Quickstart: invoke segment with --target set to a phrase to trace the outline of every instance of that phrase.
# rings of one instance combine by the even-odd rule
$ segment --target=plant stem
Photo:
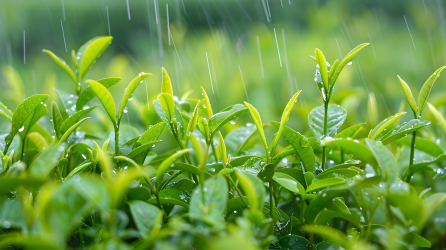
[[[344,151],[341,147],[340,151],[341,155],[341,162],[344,163],[345,161],[344,157],[345,159],[344,155]]]
[[[233,185],[236,190],[236,191],[245,205],[247,208],[248,206],[248,205],[247,201],[246,201],[244,196],[240,189],[239,189],[233,180],[229,175],[226,175],[226,177],[231,184]]]
[[[216,152],[213,142],[213,141],[212,139],[210,143],[212,148],[213,154],[213,156],[215,160],[215,162],[218,162],[218,158]]]
[[[327,130],[328,116],[328,98],[327,101],[324,102],[324,109],[325,107],[324,116],[324,134],[323,132],[324,138],[327,134]],[[326,160],[326,147],[327,146],[323,145],[322,160],[322,168],[323,172],[325,170]]]
[[[120,155],[119,144],[119,122],[114,129],[115,137],[115,156],[119,156]]]
[[[20,161],[24,160],[23,159],[24,152],[25,146],[26,134],[25,137],[21,138],[22,140],[21,150],[20,154],[21,152],[20,157]]]
[[[410,161],[409,166],[409,168],[412,164],[413,166],[414,156],[415,144],[416,138],[416,131],[412,133],[412,138],[413,136],[411,144]]]
[[[274,194],[273,189],[273,184],[271,179],[269,179],[270,198],[270,216],[272,220],[273,228],[273,230],[274,232],[274,228],[275,224],[273,214],[274,202],[273,198]],[[280,229],[278,227],[278,229],[280,233]]]
[[[207,160],[208,156],[209,146],[210,148],[210,144],[211,143],[207,142],[204,153],[203,154],[202,160],[198,166],[198,168],[200,172],[201,191],[202,195],[203,203],[205,203],[205,199],[204,184],[205,180],[204,179],[204,173]]]

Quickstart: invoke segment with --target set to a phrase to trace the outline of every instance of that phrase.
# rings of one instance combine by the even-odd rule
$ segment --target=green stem
[[[270,196],[270,216],[272,220],[273,226],[273,230],[274,228],[275,222],[274,224],[273,209],[274,206],[273,201],[273,188],[272,181],[270,178],[269,182]]]
[[[3,152],[3,155],[6,155],[10,145],[10,143],[6,143],[5,148]]]
[[[414,157],[415,146],[416,136],[416,131],[412,133],[412,138],[413,136],[411,144],[410,161],[409,166],[412,166],[413,165]]]
[[[226,177],[228,180],[234,187],[236,191],[240,197],[242,201],[245,205],[247,208],[248,206],[248,204],[243,194],[239,188],[237,186],[233,180],[229,175],[226,175]]]
[[[201,191],[202,195],[203,203],[205,203],[205,199],[204,184],[205,180],[204,179],[204,173],[207,160],[208,156],[209,146],[210,148],[210,143],[208,142],[203,153],[203,155],[202,160],[198,166],[198,168],[200,172]]]
[[[344,163],[345,161],[344,157],[345,159],[344,152],[344,151],[341,147],[340,151],[341,155],[341,163]]]
[[[120,155],[119,144],[119,124],[118,122],[115,128],[114,127],[115,139],[115,156],[119,156]]]
[[[25,147],[26,135],[20,139],[22,139],[21,151],[20,154],[21,152],[20,157],[20,161],[24,160],[23,159],[24,151]]]
[[[215,162],[218,162],[218,158],[216,152],[213,142],[213,141],[212,139],[210,143],[212,148],[213,154],[213,156],[215,160]]]
[[[324,115],[324,138],[327,134],[327,130],[328,118],[328,97],[326,102],[325,100],[324,107],[325,110]],[[326,160],[326,147],[324,144],[323,148],[322,157],[322,168],[323,172],[325,170]]]
[[[186,148],[182,141],[177,135],[178,134],[174,134],[175,139],[182,150],[184,150]],[[185,155],[186,157],[186,161],[187,159],[188,163],[192,165],[192,161],[190,157],[190,153],[188,151]]]

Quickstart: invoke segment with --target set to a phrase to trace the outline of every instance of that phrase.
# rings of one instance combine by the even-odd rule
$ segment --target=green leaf
[[[202,133],[205,138],[206,143],[208,143],[210,140],[210,133],[208,124],[204,118],[200,117],[199,116],[198,123],[198,128],[201,133]]]
[[[146,157],[149,152],[151,151],[155,144],[156,144],[162,141],[163,140],[158,140],[154,141],[148,142],[139,146],[135,148],[132,148],[134,149],[125,156],[133,160],[138,164],[143,164]]]
[[[365,145],[361,143],[357,140],[341,139],[333,139],[323,143],[327,146],[325,147],[339,147],[344,150],[344,152],[349,154],[353,154],[357,157],[356,158],[364,162],[370,163],[373,166],[377,168],[378,164],[372,152]]]
[[[173,170],[183,170],[196,175],[200,175],[200,170],[196,167],[192,165],[185,163],[176,162],[168,168],[168,171]],[[212,177],[212,175],[207,172],[204,172],[204,174],[206,179]]]
[[[337,131],[343,124],[347,116],[347,111],[338,105],[332,104],[328,106],[327,129],[327,133],[328,134],[324,135],[324,124],[325,110],[324,106],[320,106],[313,109],[310,113],[308,119],[309,126],[313,133],[316,138],[320,140],[325,137],[333,137],[336,135]]]
[[[436,142],[420,137],[416,137],[415,149],[426,153],[432,156],[437,157],[445,152],[443,150]],[[411,146],[412,138],[410,137],[404,137],[402,138],[397,140],[396,142],[403,145],[407,146]]]
[[[363,123],[359,124],[353,125],[343,130],[335,135],[334,138],[343,138],[354,137],[354,136],[362,127],[362,126],[366,124],[367,123]]]
[[[186,146],[190,137],[195,129],[196,126],[198,121],[198,110],[199,104],[197,103],[193,112],[190,120],[189,121],[186,131]]]
[[[446,161],[446,154],[442,154],[438,156],[438,157],[431,161],[426,161],[418,163],[412,165],[407,167],[404,174],[403,180],[405,180],[410,174],[410,176],[417,172],[422,171],[429,170],[433,170],[427,166],[435,163],[440,162]],[[436,173],[438,174],[432,178],[434,179],[436,179],[441,176],[442,176],[442,171]]]
[[[251,138],[255,135],[256,129],[256,128],[253,123],[249,123],[245,125],[247,126],[241,126],[236,128],[232,130],[227,134],[225,138],[225,142],[227,149],[228,153],[232,156],[236,156],[240,155],[241,150],[247,145]]]
[[[96,81],[91,80],[87,80],[87,82],[90,86],[95,95],[96,95],[101,103],[114,126],[116,126],[116,109],[115,104],[113,98],[111,94],[105,86],[100,83]]]
[[[52,118],[53,128],[55,131],[55,133],[58,140],[60,138],[59,133],[60,135],[60,128],[63,122],[64,122],[62,116],[58,107],[56,103],[54,101],[52,104]]]
[[[171,126],[171,122],[173,117],[174,119],[175,103],[173,99],[173,96],[170,95],[165,93],[162,93],[158,95],[158,100],[160,105],[162,109],[161,111],[164,113],[165,117],[165,118],[168,122],[165,123],[170,126]],[[158,114],[162,119],[161,115],[162,116],[157,109],[157,107],[155,107],[156,110]]]
[[[313,182],[320,181],[320,180],[334,177],[338,177],[340,178],[347,179],[352,178],[359,174],[356,170],[346,168],[336,169],[330,170],[333,168],[330,168],[326,170],[318,175],[317,176],[313,181]]]
[[[27,118],[23,124],[23,127],[24,129],[22,133],[24,135],[28,134],[35,124],[37,124],[37,121],[48,113],[47,108],[45,104],[39,104],[34,110],[34,112]]]
[[[330,80],[330,84],[328,85],[332,86],[336,81],[343,68],[350,62],[351,62],[354,56],[358,53],[365,47],[369,45],[369,43],[364,43],[359,45],[350,51],[343,59],[339,65],[336,69],[335,73],[334,73],[332,78]]]
[[[171,164],[172,164],[180,157],[185,154],[189,152],[189,149],[185,149],[177,152],[166,159],[164,160],[158,168],[156,176],[157,182],[161,183],[163,174],[167,171]]]
[[[242,172],[247,173],[254,176],[258,176],[259,173],[264,169],[267,164],[262,158],[252,157],[251,157],[241,166],[235,168]]]
[[[329,220],[336,218],[341,218],[346,220],[350,222],[354,225],[359,227],[361,225],[359,216],[355,213],[347,214],[335,211],[327,210],[321,210],[315,219],[314,224],[322,225],[326,225],[327,224]]]
[[[222,126],[228,122],[236,119],[242,114],[248,110],[246,106],[242,104],[237,104],[230,106],[213,115],[209,120],[209,127],[211,134],[213,134]]]
[[[207,94],[203,87],[201,87],[202,93],[203,93],[204,101],[203,107],[206,111],[207,115],[207,118],[210,119],[213,115],[213,113],[211,105]]]
[[[302,225],[301,230],[305,232],[310,233],[316,234],[321,236],[330,242],[340,246],[345,249],[352,249],[353,245],[353,244],[347,236],[341,231],[337,229],[328,226],[314,225]]]
[[[76,69],[78,69],[78,65],[77,63],[75,50],[72,50],[71,53],[72,60],[74,65]]]
[[[440,75],[440,74],[446,67],[446,66],[442,66],[433,73],[427,80],[423,85],[420,91],[418,99],[418,114],[421,115],[428,98],[431,91],[435,82]]]
[[[417,228],[417,231],[420,232],[422,228],[423,228],[425,224],[432,216],[437,209],[445,202],[446,202],[446,193],[437,193],[428,197],[424,202],[425,211],[422,215],[422,219],[420,223]]]
[[[254,210],[261,209],[263,206],[265,194],[265,189],[262,182],[256,176],[237,170],[236,175],[243,190],[247,197],[250,208]]]
[[[156,207],[143,201],[134,200],[129,202],[130,211],[137,228],[144,238],[149,236],[157,228],[161,222],[163,214],[163,212]]]
[[[225,143],[223,137],[220,132],[218,132],[219,134],[219,146],[218,146],[216,151],[219,156],[219,158],[222,162],[224,167],[226,167],[227,162],[228,164],[226,148]]]
[[[81,118],[88,113],[100,105],[95,105],[97,106],[93,106],[87,109],[83,109],[83,110],[77,112],[71,116],[66,119],[62,124],[59,129],[60,135],[61,136],[71,127],[76,123],[78,122],[80,118]]]
[[[161,93],[166,93],[172,96],[173,98],[174,94],[173,93],[171,81],[169,76],[167,72],[163,66],[162,71],[162,86]]]
[[[398,175],[398,165],[396,160],[392,153],[388,148],[384,146],[382,142],[373,140],[366,138],[365,143],[369,148],[372,152],[378,163],[379,169],[380,170],[376,172],[383,177],[382,178],[390,184],[394,182]]]
[[[329,87],[329,80],[327,68],[327,63],[325,58],[323,54],[319,49],[315,49],[316,61],[318,67],[320,72],[323,84],[324,84],[325,92],[328,93]]]
[[[320,180],[321,181],[314,182],[310,185],[308,187],[306,191],[308,193],[312,192],[313,191],[331,186],[337,185],[342,183],[346,180],[342,178],[332,177],[333,178],[328,178]]]
[[[201,185],[197,186],[191,198],[189,213],[192,219],[195,217],[204,217],[217,225],[222,225],[224,222],[222,218],[225,212],[228,199],[228,189],[227,184],[224,177],[219,175],[215,175],[215,176],[206,180],[203,187],[204,193],[204,198],[201,189],[202,191]]]
[[[284,173],[279,172],[275,172],[277,173],[274,173],[273,180],[286,189],[296,194],[305,194],[305,188],[296,180],[292,177]]]
[[[76,57],[77,61],[77,65],[79,66],[79,79],[83,79],[85,75],[90,68],[96,60],[107,48],[113,39],[113,37],[109,36],[102,37],[96,37],[90,40],[81,46],[77,53]]]
[[[77,100],[76,105],[76,110],[79,111],[83,109],[87,106],[88,108],[88,104],[95,96],[95,94],[91,88],[92,87],[86,87],[80,94]],[[106,78],[98,80],[96,80],[107,88],[111,87],[117,83],[121,80],[121,78],[113,77],[109,77],[111,78]]]
[[[131,81],[125,90],[124,94],[120,108],[118,112],[118,120],[121,120],[121,118],[128,102],[132,97],[133,93],[141,82],[148,76],[153,74],[147,73],[141,72],[140,74]]]
[[[329,71],[329,78],[328,76],[329,81],[330,81],[334,74],[338,65],[339,61],[339,59],[337,59],[332,65]],[[333,89],[333,86],[332,87]]]
[[[38,154],[29,167],[28,173],[30,176],[41,177],[46,177],[53,169],[57,164],[59,159],[62,154],[64,150],[64,148],[65,147],[57,145],[42,151]]]
[[[299,166],[298,168],[280,168],[275,170],[275,174],[277,172],[284,173],[290,176],[294,179],[296,180],[305,188],[308,186],[307,183],[304,173],[302,170],[303,169]]]
[[[0,101],[0,115],[2,115],[6,118],[11,122],[12,120],[13,113],[2,103]]]
[[[272,179],[274,175],[275,168],[274,164],[266,164],[260,171],[256,176],[264,182],[268,182],[271,178]],[[221,174],[221,171],[220,172]]]
[[[166,124],[164,122],[160,122],[152,126],[152,125],[141,135],[134,145],[133,148],[135,148],[141,145],[149,142],[158,140],[165,127]]]
[[[424,127],[430,124],[430,122],[428,121],[421,121],[417,119],[413,119],[409,121],[401,124],[397,126],[388,132],[380,139],[385,146],[389,143],[399,139]]]
[[[296,102],[298,97],[301,92],[301,90],[300,90],[292,97],[286,106],[283,112],[277,134],[274,138],[274,140],[271,145],[271,153],[273,154],[275,153],[275,149],[277,145],[281,135],[285,127],[295,103]],[[327,79],[327,83],[328,85],[328,81]],[[315,50],[318,51],[318,49]],[[325,62],[325,57],[324,60]]]
[[[86,120],[90,118],[88,117],[86,117],[74,124],[68,129],[67,130],[61,137],[59,141],[59,143],[61,143],[68,139],[69,136],[75,131],[78,126]]]
[[[413,112],[416,117],[417,111],[417,105],[415,100],[410,89],[410,88],[406,82],[398,75],[397,75],[399,79],[401,86],[405,95],[407,102],[408,100],[409,105]]]
[[[306,171],[313,172],[315,167],[315,159],[313,151],[309,143],[307,138],[303,136],[299,133],[286,126],[285,126],[282,134],[285,138],[292,146],[296,152],[299,156],[304,167]],[[278,122],[272,121],[271,123],[274,127],[279,128],[280,126]]]
[[[76,85],[78,84],[76,77],[71,69],[66,63],[65,61],[57,56],[52,52],[44,49],[43,52],[48,54],[62,69],[66,72]]]
[[[280,249],[310,249],[309,247],[310,243],[308,240],[300,236],[296,235],[287,235],[285,236],[280,238],[276,245],[278,245]]]
[[[376,126],[370,133],[368,137],[373,140],[376,140],[387,128],[402,116],[406,114],[406,112],[400,112],[402,113],[398,113],[385,119]]]
[[[248,108],[255,125],[263,143],[267,156],[268,154],[268,147],[265,136],[262,123],[261,118],[257,110],[250,104],[246,102],[245,103],[245,104]]]
[[[11,131],[7,137],[5,138],[5,142],[7,143],[11,143],[11,142],[14,137],[20,130],[29,116],[34,113],[35,109],[42,103],[48,99],[48,95],[40,94],[36,95],[34,95],[29,97],[19,104],[19,105],[15,110],[12,117],[12,124]]]
[[[434,106],[429,103],[428,104],[429,109],[434,116],[437,121],[438,124],[443,132],[446,138],[446,121],[444,117]]]
[[[87,168],[91,165],[91,162],[87,162],[87,163],[82,164],[71,171],[66,177],[66,179],[67,179],[81,172]]]

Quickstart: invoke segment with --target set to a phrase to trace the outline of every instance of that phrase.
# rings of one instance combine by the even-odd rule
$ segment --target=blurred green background
[[[13,110],[23,98],[36,93],[48,93],[55,102],[58,97],[53,88],[75,95],[75,87],[64,71],[41,49],[49,49],[72,66],[71,50],[77,50],[83,43],[96,36],[112,35],[115,40],[87,74],[86,79],[99,79],[107,77],[122,77],[121,82],[110,88],[118,106],[127,83],[141,71],[154,73],[147,81],[147,88],[141,83],[128,110],[128,122],[141,131],[159,121],[152,107],[147,108],[147,100],[156,98],[161,86],[161,67],[165,67],[171,78],[175,93],[179,98],[189,90],[194,90],[190,97],[201,98],[200,86],[204,87],[210,98],[214,113],[232,104],[248,101],[258,109],[264,122],[278,120],[289,98],[298,90],[303,90],[290,121],[290,126],[308,134],[307,115],[312,108],[323,103],[314,81],[315,63],[309,56],[314,54],[314,48],[321,48],[330,64],[360,43],[371,43],[338,78],[333,102],[344,107],[350,114],[345,126],[360,122],[374,123],[397,112],[404,98],[397,76],[401,76],[413,89],[414,96],[428,77],[439,67],[446,62],[446,2],[438,0],[339,0],[333,1],[311,0],[126,0],[1,0],[0,8],[0,100]],[[107,119],[96,119],[105,115],[101,107],[86,126],[101,127],[104,132],[110,129]],[[367,114],[368,93],[374,93],[379,111],[376,118]],[[446,83],[440,78],[435,86],[431,102],[440,101],[446,87]],[[246,122],[251,122],[250,116],[240,118]]]

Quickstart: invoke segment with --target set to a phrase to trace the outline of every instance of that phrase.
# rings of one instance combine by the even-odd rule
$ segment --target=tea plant
[[[123,135],[121,121],[134,92],[149,73],[140,73],[127,85],[118,112],[113,95],[107,90],[121,80],[117,77],[86,81],[87,87],[82,90],[82,84],[89,69],[110,44],[112,37],[97,37],[84,44],[77,52],[72,52],[74,71],[61,59],[48,50],[44,50],[68,75],[75,84],[76,95],[58,91],[63,110],[54,101],[51,105],[51,120],[53,129],[49,131],[38,122],[48,114],[47,95],[39,94],[25,99],[13,112],[0,102],[0,113],[11,128],[9,134],[1,134],[0,209],[0,247],[12,249],[294,249],[414,249],[420,247],[444,248],[446,234],[445,193],[437,192],[435,182],[446,176],[442,162],[446,160],[444,145],[431,140],[434,132],[417,133],[431,123],[420,120],[426,104],[446,134],[446,121],[439,111],[426,101],[433,86],[444,67],[439,68],[422,87],[417,105],[407,84],[399,78],[414,118],[397,126],[392,125],[406,113],[404,111],[388,117],[365,134],[366,123],[344,126],[348,112],[339,105],[330,103],[338,77],[342,71],[367,44],[358,45],[342,59],[329,64],[319,49],[315,51],[316,70],[315,81],[322,97],[322,105],[311,110],[308,117],[309,133],[299,133],[287,125],[301,91],[294,94],[284,109],[280,122],[263,123],[259,112],[249,103],[235,104],[214,114],[206,91],[202,88],[202,100],[186,96],[180,99],[174,94],[168,72],[163,67],[161,92],[152,104],[161,121],[148,127],[145,132],[135,137]],[[96,97],[113,125],[109,139],[84,132],[87,116],[96,107]],[[165,129],[170,133],[177,145],[163,154],[155,154],[153,149]],[[219,130],[229,122],[233,123],[245,113],[249,113],[253,122],[234,128],[224,136]],[[410,149],[410,163],[402,167],[400,159],[406,149]],[[408,184],[414,175],[423,180]],[[276,133],[268,139],[266,129]],[[263,147],[264,152],[259,155],[256,147]]]

